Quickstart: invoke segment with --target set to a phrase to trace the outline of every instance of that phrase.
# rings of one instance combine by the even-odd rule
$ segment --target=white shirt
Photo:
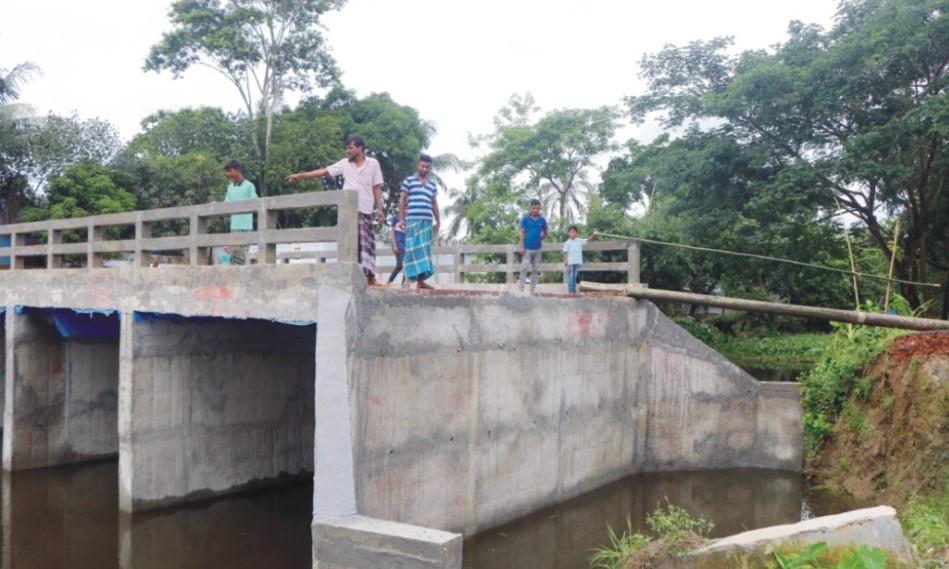
[[[358,209],[360,213],[372,215],[375,203],[373,186],[383,184],[381,168],[377,160],[367,156],[361,168],[357,168],[354,163],[345,158],[327,168],[328,173],[333,176],[344,176],[343,190],[353,190],[358,192]]]

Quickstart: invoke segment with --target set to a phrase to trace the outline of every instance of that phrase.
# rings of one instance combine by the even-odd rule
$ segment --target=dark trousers
[[[392,283],[403,268],[404,251],[400,250],[395,254],[396,258],[396,265],[389,278],[388,282]],[[405,278],[403,274],[403,282]]]

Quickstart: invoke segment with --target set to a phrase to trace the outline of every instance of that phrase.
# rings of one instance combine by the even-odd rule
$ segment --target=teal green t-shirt
[[[254,184],[245,178],[238,184],[229,184],[224,202],[238,201],[247,199],[258,198]],[[253,231],[253,214],[233,214],[231,218],[230,231]]]

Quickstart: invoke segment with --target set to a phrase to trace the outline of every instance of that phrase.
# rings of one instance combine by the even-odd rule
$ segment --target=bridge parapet
[[[254,245],[258,246],[257,263],[272,264],[277,262],[277,244],[303,242],[329,242],[338,244],[332,256],[343,262],[356,262],[357,256],[356,192],[333,192],[314,192],[221,203],[215,203],[68,219],[50,220],[0,226],[0,252],[0,257],[12,270],[30,268],[28,260],[39,259],[38,267],[50,269],[64,268],[64,256],[84,256],[86,268],[102,267],[108,255],[130,256],[133,266],[149,266],[152,251],[186,251],[189,265],[211,265],[211,251],[213,247]],[[278,215],[314,209],[336,209],[336,225],[287,229],[278,228]],[[258,224],[257,232],[223,233],[209,233],[209,220],[236,214],[256,213]],[[188,226],[186,234],[171,236],[153,236],[154,228],[163,222]],[[84,237],[83,242],[63,243],[65,232],[74,232]]]

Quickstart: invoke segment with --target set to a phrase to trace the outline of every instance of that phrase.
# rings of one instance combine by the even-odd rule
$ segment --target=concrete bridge
[[[616,297],[523,296],[502,290],[476,291],[462,287],[431,292],[367,289],[356,260],[355,194],[326,192],[0,227],[9,270],[0,272],[0,300],[4,335],[3,469],[11,472],[118,456],[120,509],[132,513],[310,476],[314,478],[313,567],[461,567],[461,536],[480,532],[637,472],[748,467],[800,470],[802,459],[800,410],[796,385],[760,383],[684,332],[647,301]],[[279,245],[304,242],[325,243],[336,255],[320,253],[320,262],[282,263]],[[214,247],[256,245],[258,263],[245,266],[211,265]],[[279,229],[280,216],[323,210],[337,220],[333,226]],[[232,213],[256,213],[259,231],[235,234],[210,231]],[[180,251],[187,264],[149,268],[152,251]],[[452,274],[481,270],[458,250]],[[486,269],[512,273],[513,257]],[[624,270],[639,275],[634,250]],[[127,260],[130,267],[105,268],[113,258]]]

